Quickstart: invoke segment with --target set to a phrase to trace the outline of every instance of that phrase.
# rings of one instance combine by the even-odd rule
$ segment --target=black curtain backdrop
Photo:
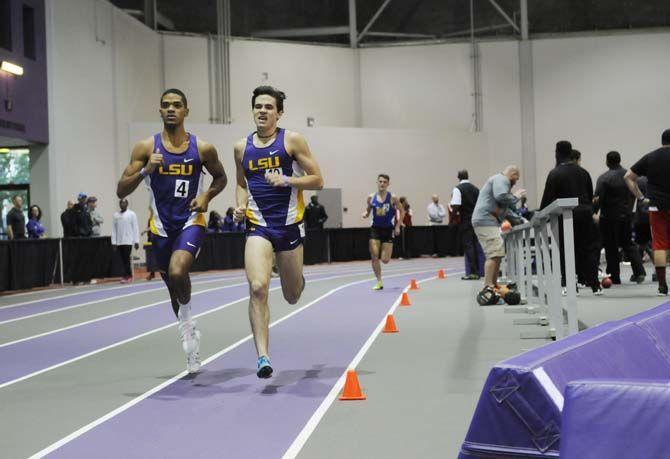
[[[41,239],[37,240],[0,241],[0,291],[33,288],[60,282],[59,253],[59,239]],[[111,245],[110,237],[72,238],[62,239],[64,282],[87,282],[94,278],[117,277],[122,276],[122,268],[116,248]],[[304,261],[307,265],[320,263],[365,260],[369,259],[369,228],[343,228],[343,229],[307,230],[304,247]],[[456,226],[438,226],[426,227],[416,226],[403,229],[403,235],[395,240],[393,256],[408,258],[433,255],[446,256],[463,255]],[[206,235],[201,251],[191,271],[202,271],[243,268],[245,235],[241,233],[218,233]]]
[[[12,272],[10,285],[12,290],[23,289],[30,288],[34,286],[44,286],[49,285],[54,282],[54,278],[59,261],[59,241],[56,239],[45,239],[33,240],[25,239],[23,240],[13,241],[10,245],[11,273]]]

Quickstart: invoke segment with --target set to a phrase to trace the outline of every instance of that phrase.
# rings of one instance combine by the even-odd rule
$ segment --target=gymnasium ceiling
[[[342,29],[349,24],[348,0],[231,0],[232,36],[275,38],[303,42],[339,44],[348,45],[350,36]],[[670,27],[670,0],[528,0],[530,35],[629,29]],[[362,42],[363,46],[380,42],[405,41],[419,39],[469,37],[470,21],[470,0],[390,0]],[[217,32],[216,0],[155,0],[158,13],[159,29],[205,34]],[[476,35],[480,37],[519,35],[496,9],[490,0],[473,0]],[[359,34],[386,0],[357,0],[357,27]],[[111,0],[114,4],[142,20],[144,0]],[[519,25],[519,0],[495,0],[496,4]],[[335,34],[290,36],[297,29],[342,27]]]

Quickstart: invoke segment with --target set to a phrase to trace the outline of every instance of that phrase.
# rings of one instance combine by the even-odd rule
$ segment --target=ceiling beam
[[[356,41],[360,43],[362,39],[368,32],[385,9],[392,0],[385,0],[383,4],[379,8],[364,28],[362,32],[358,36]]]
[[[472,32],[476,33],[481,32],[496,30],[503,29],[511,27],[511,25],[506,23],[507,24],[502,24],[483,27],[472,29],[465,29],[463,30],[440,35],[440,38],[449,38],[462,36],[470,34]]]
[[[521,26],[521,36],[522,40],[529,40],[529,30],[528,13],[528,9],[527,0],[520,0],[520,4]]]
[[[516,31],[517,33],[521,33],[520,29],[519,28],[509,15],[501,8],[495,0],[489,0],[489,1],[492,5],[503,17]]]
[[[173,21],[168,18],[161,13],[157,11],[155,18],[158,25],[162,26],[165,30],[175,31],[176,29]],[[144,11],[140,10],[132,9],[122,9],[125,13],[132,16],[136,18],[144,18]]]
[[[332,27],[297,28],[267,30],[254,32],[250,35],[254,37],[265,38],[291,38],[317,36],[340,35],[348,35],[350,32],[350,26],[334,26]]]
[[[156,0],[144,0],[143,6],[144,14],[143,13],[145,25],[155,30],[157,27],[156,12],[157,14],[156,5]]]
[[[410,38],[435,38],[438,36],[434,34],[408,33],[383,32],[368,32],[367,34],[368,36],[387,37]]]
[[[357,31],[357,15],[356,0],[349,0],[348,4],[349,20],[349,24],[350,48],[358,48]]]

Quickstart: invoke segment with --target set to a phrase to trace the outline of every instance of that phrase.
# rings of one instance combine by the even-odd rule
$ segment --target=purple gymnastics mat
[[[670,422],[667,422],[667,414],[670,410],[670,383],[648,381],[603,380],[599,381],[576,381],[568,384],[565,393],[565,407],[563,413],[563,428],[560,459],[583,459],[620,458],[657,459],[670,457]]]
[[[624,379],[670,381],[670,302],[619,321],[608,322],[501,362],[491,369],[482,392],[458,459],[487,458],[544,458],[559,457],[561,434],[561,413],[563,409],[565,388],[571,381],[587,379]]]

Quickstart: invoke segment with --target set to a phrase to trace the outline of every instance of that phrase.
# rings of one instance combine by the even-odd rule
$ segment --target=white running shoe
[[[178,327],[182,342],[182,347],[187,357],[187,369],[188,373],[195,373],[199,371],[201,364],[199,356],[200,338],[201,336],[199,331],[196,326],[196,321],[192,320],[180,322]]]

